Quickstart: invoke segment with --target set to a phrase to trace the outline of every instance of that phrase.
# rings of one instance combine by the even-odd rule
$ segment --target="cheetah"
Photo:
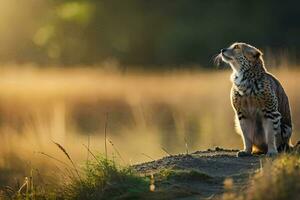
[[[288,97],[278,79],[266,70],[262,56],[262,52],[258,49],[246,43],[235,43],[230,46],[221,50],[219,56],[223,61],[231,66],[233,72],[231,76],[232,85],[231,92],[231,103],[235,113],[236,123],[236,127],[242,138],[244,149],[238,152],[236,156],[250,156],[255,153],[259,152],[271,156],[275,155],[279,152],[289,151],[292,147],[291,140],[292,128],[291,115]]]

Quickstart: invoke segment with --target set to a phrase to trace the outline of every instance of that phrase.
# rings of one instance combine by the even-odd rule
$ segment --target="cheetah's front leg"
[[[241,152],[240,150],[237,155],[238,157],[251,156],[253,143],[252,137],[253,139],[253,134],[251,130],[251,124],[250,120],[243,118],[239,117],[239,125],[242,133],[241,134],[243,142],[244,148]]]

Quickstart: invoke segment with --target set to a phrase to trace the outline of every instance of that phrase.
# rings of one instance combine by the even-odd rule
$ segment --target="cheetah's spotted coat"
[[[292,132],[291,116],[288,98],[283,88],[278,80],[265,69],[262,54],[259,50],[252,46],[244,43],[235,43],[228,48],[221,50],[221,54],[222,60],[230,64],[233,70],[231,78],[233,84],[231,92],[231,99],[233,108],[236,114],[236,126],[240,129],[244,145],[244,150],[240,151],[238,155],[241,156],[251,155],[254,148],[257,150],[269,155],[273,155],[283,151],[289,150],[291,146],[290,139]]]

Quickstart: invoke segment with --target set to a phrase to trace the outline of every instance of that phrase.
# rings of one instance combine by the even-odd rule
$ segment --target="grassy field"
[[[61,160],[65,160],[65,155],[54,145],[53,141],[60,143],[66,148],[76,164],[84,163],[89,156],[84,145],[88,146],[94,152],[105,153],[105,132],[107,139],[107,155],[123,165],[129,165],[140,162],[153,160],[166,155],[209,148],[217,145],[227,148],[241,148],[241,138],[234,132],[233,113],[230,105],[229,94],[231,85],[229,80],[230,70],[218,69],[211,71],[177,71],[161,73],[141,73],[98,70],[85,67],[66,69],[55,68],[41,69],[31,66],[7,66],[0,69],[0,133],[1,137],[0,156],[0,185],[21,184],[25,175],[36,169],[45,177],[52,177],[56,172],[58,163],[44,154],[50,155]],[[281,81],[290,99],[292,110],[294,129],[293,141],[300,139],[300,95],[298,87],[300,71],[285,67],[272,71]]]

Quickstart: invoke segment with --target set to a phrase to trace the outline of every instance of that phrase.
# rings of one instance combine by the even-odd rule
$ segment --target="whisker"
[[[222,59],[221,54],[217,54],[214,58],[214,64],[216,64],[217,66],[221,66],[220,65],[222,61]]]
[[[219,54],[217,53],[218,54],[213,54],[215,55],[211,56],[211,61],[212,59],[215,63],[216,56],[217,58]]]

